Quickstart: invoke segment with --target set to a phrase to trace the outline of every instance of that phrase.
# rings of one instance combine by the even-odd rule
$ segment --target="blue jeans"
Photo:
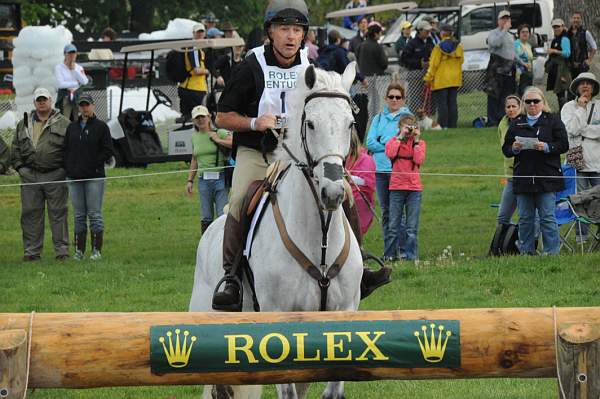
[[[406,260],[414,260],[418,258],[418,245],[417,236],[419,223],[420,207],[422,193],[418,191],[398,190],[390,190],[390,224],[392,227],[390,231],[390,239],[392,242],[392,248],[397,248],[401,238],[400,223],[403,214],[405,213],[406,217],[405,231],[406,233],[406,240],[404,250]]]
[[[104,228],[102,208],[105,180],[92,180],[90,181],[70,181],[68,184],[69,191],[73,206],[74,216],[74,233],[87,233],[87,221],[89,218],[90,229],[93,233],[102,232]]]
[[[508,179],[502,193],[497,219],[498,224],[509,224],[514,214],[517,207],[516,197],[513,192],[513,183],[512,179]]]
[[[200,202],[201,220],[202,222],[209,223],[213,221],[215,211],[217,216],[217,217],[223,215],[223,209],[228,202],[228,198],[229,188],[226,187],[225,180],[225,176],[224,172],[219,172],[219,179],[211,180],[204,180],[202,173],[198,178],[198,190]]]
[[[577,174],[577,193],[590,189],[600,184],[600,172],[586,172],[579,171]],[[577,235],[586,237],[588,234],[588,226],[582,223],[577,223],[579,227],[578,228]]]
[[[520,251],[524,254],[535,255],[535,228],[536,210],[538,212],[543,243],[543,252],[546,254],[558,254],[560,249],[560,241],[559,230],[555,216],[555,193],[550,192],[546,193],[537,193],[517,194],[517,204],[519,215],[519,231]]]
[[[383,234],[384,248],[384,257],[397,257],[399,250],[402,254],[404,251],[404,244],[406,239],[405,234],[404,218],[400,219],[398,228],[400,232],[400,238],[399,243],[394,244],[390,239],[390,232],[391,228],[390,224],[389,207],[390,201],[389,197],[390,193],[389,187],[390,175],[389,173],[376,173],[376,190],[381,211],[381,221]]]

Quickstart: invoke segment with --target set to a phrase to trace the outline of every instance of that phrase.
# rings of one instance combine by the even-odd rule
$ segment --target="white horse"
[[[326,311],[354,311],[358,309],[360,298],[360,283],[363,269],[360,248],[354,235],[345,233],[346,219],[341,206],[345,191],[342,177],[343,161],[349,152],[351,133],[354,122],[348,91],[355,77],[355,63],[350,63],[342,75],[309,67],[299,77],[296,90],[291,93],[287,104],[292,113],[289,117],[287,134],[275,152],[275,158],[292,165],[277,187],[277,200],[282,218],[292,241],[318,268],[321,263],[322,219],[319,213],[319,206],[325,216],[331,211],[331,218],[327,237],[326,265],[332,265],[344,247],[346,237],[349,237],[349,253],[337,276],[331,279],[326,298]],[[321,290],[318,282],[305,271],[285,247],[274,218],[273,207],[268,205],[252,245],[249,263],[254,275],[256,294],[261,311],[319,311],[321,306]],[[189,311],[211,311],[213,290],[223,275],[222,265],[222,243],[225,218],[221,217],[212,224],[202,237],[198,247],[194,284]],[[309,384],[284,384],[277,386],[278,397],[282,399],[304,398]],[[324,398],[343,398],[344,382],[329,382],[323,394]],[[260,397],[261,393],[256,387],[232,387],[235,398]],[[244,281],[244,311],[253,311],[250,286]],[[218,394],[214,387],[205,387],[204,398],[219,396],[232,390],[220,388]],[[304,175],[297,161],[307,165]],[[314,190],[308,185],[311,179]]]

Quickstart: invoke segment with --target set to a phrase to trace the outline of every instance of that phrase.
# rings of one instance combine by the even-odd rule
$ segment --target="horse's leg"
[[[232,399],[234,398],[233,394],[233,390],[232,386],[228,385],[212,385],[211,387],[210,385],[211,391],[211,398],[214,399]],[[205,395],[206,393],[206,388],[205,390]]]
[[[233,399],[260,399],[262,394],[262,385],[245,385],[241,386],[233,386]]]
[[[293,384],[280,384],[276,385],[276,387],[278,395],[278,399],[298,399],[298,397],[296,389],[295,384],[291,383]]]
[[[336,381],[334,382],[328,382],[327,386],[322,395],[323,399],[344,399],[344,381]]]
[[[298,399],[304,399],[311,384],[309,383],[296,383],[296,388]]]

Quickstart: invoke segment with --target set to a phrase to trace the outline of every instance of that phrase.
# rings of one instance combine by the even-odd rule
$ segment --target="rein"
[[[344,219],[344,244],[340,253],[331,266],[327,265],[326,260],[328,245],[328,233],[332,216],[332,211],[325,212],[322,208],[314,181],[314,169],[324,158],[332,156],[346,159],[340,154],[326,154],[314,160],[308,148],[306,133],[306,105],[315,98],[340,98],[346,100],[353,110],[357,107],[349,96],[338,92],[319,91],[306,96],[301,122],[301,143],[307,162],[302,162],[295,156],[284,142],[281,143],[283,148],[301,171],[307,182],[318,209],[320,221],[322,238],[321,243],[321,258],[319,266],[314,265],[298,247],[292,241],[288,233],[276,199],[276,191],[271,194],[271,202],[275,220],[284,245],[288,251],[310,276],[317,280],[320,290],[320,311],[325,311],[327,306],[327,292],[331,281],[340,271],[348,257],[350,244],[348,222]]]

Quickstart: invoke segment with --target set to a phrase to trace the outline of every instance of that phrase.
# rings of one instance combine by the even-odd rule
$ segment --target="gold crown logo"
[[[188,341],[189,331],[183,331],[183,346],[180,342],[180,329],[175,329],[175,346],[173,346],[172,331],[167,331],[166,334],[168,338],[168,349],[165,343],[165,338],[161,336],[158,341],[162,344],[167,360],[170,366],[174,368],[180,368],[185,367],[188,363],[193,344],[198,339],[194,336],[189,337],[191,342],[188,348]]]
[[[439,332],[436,343],[435,330],[435,323],[430,323],[429,327],[432,330],[428,339],[427,326],[423,325],[421,329],[423,333],[423,340],[421,340],[420,332],[415,330],[414,334],[418,341],[424,358],[427,362],[434,363],[442,362],[448,340],[452,334],[449,330],[444,333],[443,334],[444,326],[440,324],[437,328]],[[442,345],[442,336],[445,335],[445,339]]]

